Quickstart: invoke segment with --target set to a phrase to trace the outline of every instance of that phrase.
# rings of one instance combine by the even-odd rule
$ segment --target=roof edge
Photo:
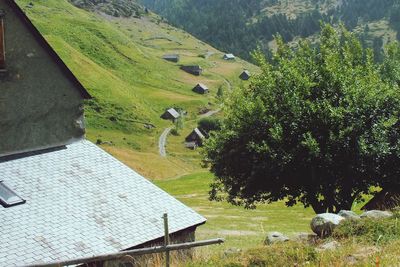
[[[11,8],[21,20],[30,31],[38,42],[48,53],[54,61],[60,68],[63,73],[74,85],[78,90],[84,99],[89,99],[93,98],[77,78],[67,66],[64,62],[54,50],[35,26],[25,13],[20,7],[14,0],[5,0],[6,4],[8,4]]]

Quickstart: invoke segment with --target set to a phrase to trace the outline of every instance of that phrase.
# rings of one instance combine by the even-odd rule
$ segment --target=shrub
[[[170,133],[175,136],[179,136],[180,135],[177,129],[175,128],[173,128]]]
[[[357,240],[362,241],[369,243],[387,243],[387,242],[400,239],[400,229],[399,214],[395,214],[392,218],[386,219],[372,219],[366,218],[359,220],[345,220],[335,229],[333,233],[333,237],[338,238],[350,238],[355,237]]]

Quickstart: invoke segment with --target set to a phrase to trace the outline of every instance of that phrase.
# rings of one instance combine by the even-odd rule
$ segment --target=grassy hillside
[[[17,1],[45,37],[95,99],[86,102],[87,136],[93,142],[102,142],[105,149],[143,174],[151,178],[173,177],[192,172],[200,167],[198,152],[183,149],[184,136],[180,136],[178,145],[167,147],[167,151],[172,155],[167,158],[161,158],[158,154],[158,138],[165,127],[172,126],[171,122],[161,120],[160,116],[166,108],[173,106],[180,107],[188,111],[187,120],[196,121],[200,109],[217,109],[219,105],[215,97],[218,87],[223,86],[227,92],[229,83],[234,87],[243,85],[238,76],[244,68],[256,71],[255,67],[239,59],[234,62],[222,61],[222,53],[182,31],[165,24],[158,16],[151,14],[126,18],[110,16],[100,12],[90,12],[76,7],[66,0],[38,0],[29,5],[33,1],[25,0]],[[179,69],[179,64],[200,64],[205,70],[204,74],[198,77],[185,73]],[[209,86],[211,93],[207,96],[200,96],[191,91],[192,87],[199,82],[203,82]],[[166,53],[179,53],[182,61],[177,64],[168,62],[160,58]],[[174,154],[174,147],[180,152]],[[187,128],[195,125],[188,123]]]

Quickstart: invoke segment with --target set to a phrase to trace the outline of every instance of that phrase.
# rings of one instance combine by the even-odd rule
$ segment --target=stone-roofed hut
[[[182,68],[180,69],[186,72],[196,76],[200,76],[202,74],[203,70],[199,65],[193,65],[191,66],[183,66],[179,67]]]
[[[181,57],[177,54],[167,54],[163,56],[163,59],[171,62],[175,62],[175,63],[179,62],[180,58]]]
[[[185,138],[186,144],[186,146],[191,148],[195,148],[198,146],[202,146],[203,142],[206,137],[204,133],[198,128],[196,128]]]
[[[224,54],[223,59],[226,60],[235,60],[235,56],[233,54],[229,53],[228,54]]]
[[[164,234],[162,214],[168,212],[172,241],[193,241],[196,227],[206,222],[204,218],[98,147],[85,139],[83,100],[90,98],[89,94],[41,35],[13,0],[0,0],[0,9],[3,14],[0,18],[3,44],[0,48],[1,60],[0,86],[1,90],[0,103],[0,180],[0,209],[1,227],[0,266],[40,265],[48,262],[68,260],[153,245],[160,242]]]
[[[162,119],[175,121],[180,117],[180,113],[173,108],[170,108],[164,112],[161,116]]]
[[[243,80],[249,80],[251,76],[251,74],[248,70],[244,70],[240,75],[239,78]]]
[[[197,93],[200,94],[208,94],[209,92],[209,88],[205,85],[202,83],[198,83],[192,90],[192,91]]]

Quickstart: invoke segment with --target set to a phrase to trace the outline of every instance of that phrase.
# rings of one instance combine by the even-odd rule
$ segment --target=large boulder
[[[322,237],[330,236],[332,233],[334,228],[339,225],[340,222],[345,219],[344,217],[331,213],[322,213],[324,214],[319,214],[312,219],[311,224],[311,230],[319,236]]]
[[[340,216],[344,217],[346,219],[355,220],[360,219],[360,216],[355,213],[355,212],[347,210],[342,210],[337,214]]]
[[[281,233],[277,232],[268,232],[267,235],[266,240],[265,238],[264,244],[269,245],[276,243],[289,241],[289,238]]]
[[[360,217],[363,218],[380,219],[389,218],[393,216],[393,213],[389,212],[389,211],[371,210],[369,211],[367,211],[361,214]]]

